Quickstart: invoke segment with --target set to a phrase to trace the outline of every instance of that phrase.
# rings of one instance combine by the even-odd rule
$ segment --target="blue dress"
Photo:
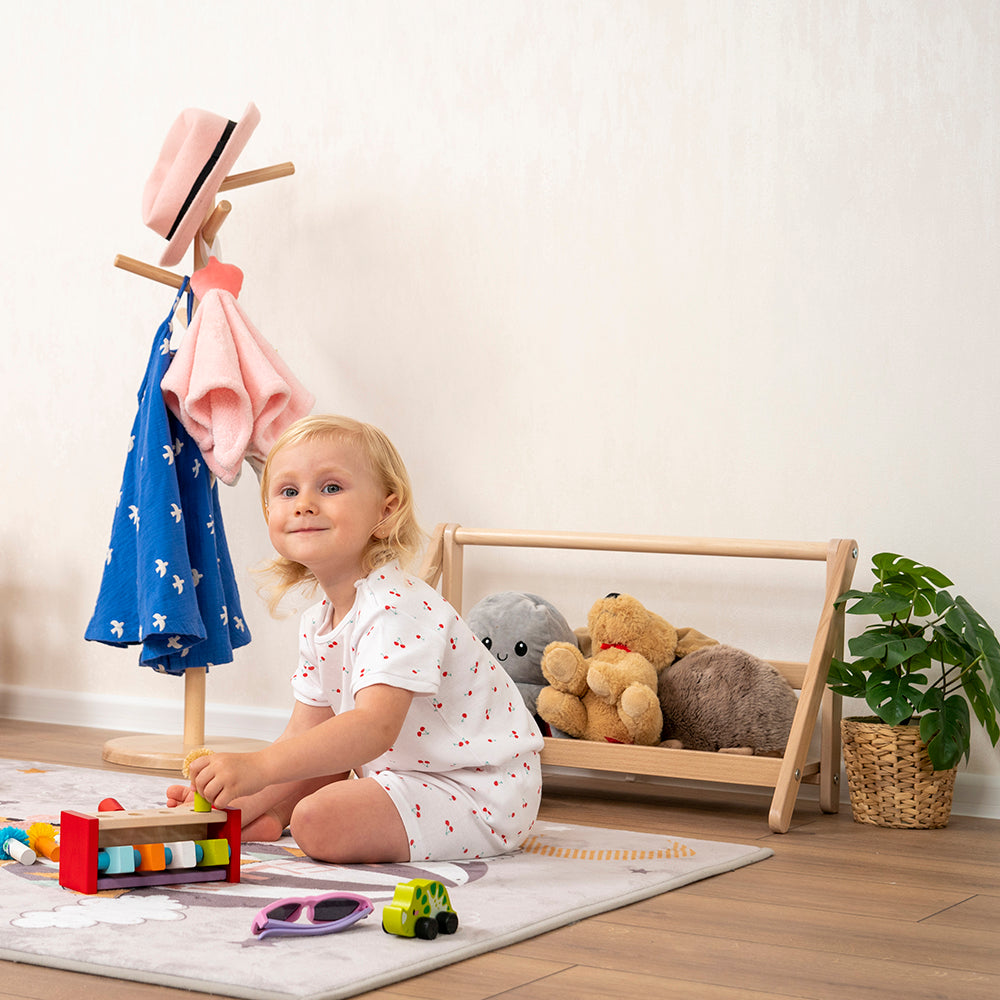
[[[139,663],[176,676],[191,667],[204,667],[233,661],[233,650],[249,643],[251,636],[244,620],[222,521],[217,484],[192,438],[165,406],[159,384],[171,361],[170,344],[173,315],[187,286],[187,279],[156,333],[142,384],[98,598],[84,638],[120,647],[141,644]],[[187,292],[190,319],[191,293]]]

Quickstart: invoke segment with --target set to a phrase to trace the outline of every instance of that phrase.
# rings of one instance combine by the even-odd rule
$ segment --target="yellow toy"
[[[658,677],[678,656],[716,642],[692,629],[679,631],[662,617],[647,610],[634,596],[614,593],[596,602],[588,614],[588,634],[582,637],[581,650],[567,642],[549,643],[543,654],[541,668],[550,685],[538,694],[538,713],[546,722],[572,737],[625,744],[659,745],[664,721],[657,691]],[[587,656],[588,638],[591,655]]]
[[[452,908],[446,887],[438,881],[423,879],[414,879],[397,885],[391,903],[384,907],[382,918],[383,930],[387,933],[404,937],[415,937],[432,941],[439,933],[454,934],[458,928],[458,917]]]
[[[185,757],[182,763],[182,776],[186,778],[190,778],[190,766],[192,762],[200,757],[214,754],[214,751],[208,748],[202,747],[190,751]],[[199,793],[195,791],[193,807],[194,811],[199,812],[209,812],[212,808],[211,804]]]

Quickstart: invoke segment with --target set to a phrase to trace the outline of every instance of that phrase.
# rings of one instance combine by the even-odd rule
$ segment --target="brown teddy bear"
[[[665,619],[649,611],[631,595],[612,593],[595,603],[588,614],[588,631],[581,637],[583,650],[568,642],[549,643],[542,656],[541,669],[550,686],[538,693],[537,710],[543,720],[574,738],[653,746],[661,742],[663,719],[657,689],[658,676],[675,660],[681,646],[682,653],[716,642],[690,629],[680,633]]]

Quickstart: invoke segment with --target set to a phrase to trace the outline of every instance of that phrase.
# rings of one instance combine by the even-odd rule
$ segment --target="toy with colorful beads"
[[[240,810],[232,809],[197,812],[189,806],[143,810],[116,809],[89,814],[66,810],[61,813],[59,880],[61,886],[89,894],[105,889],[221,881],[240,882]]]

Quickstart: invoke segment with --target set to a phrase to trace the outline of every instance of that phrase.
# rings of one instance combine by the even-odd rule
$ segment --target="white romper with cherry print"
[[[306,611],[301,620],[299,666],[292,679],[293,695],[307,705],[330,706],[335,714],[352,709],[357,691],[377,683],[411,690],[415,694],[395,746],[362,768],[361,776],[379,779],[399,811],[411,843],[411,860],[458,860],[502,854],[517,849],[527,836],[538,813],[541,791],[540,751],[544,742],[514,683],[446,600],[418,577],[403,572],[398,566],[386,565],[356,583],[355,605],[334,630],[330,629],[331,608],[325,600]]]

